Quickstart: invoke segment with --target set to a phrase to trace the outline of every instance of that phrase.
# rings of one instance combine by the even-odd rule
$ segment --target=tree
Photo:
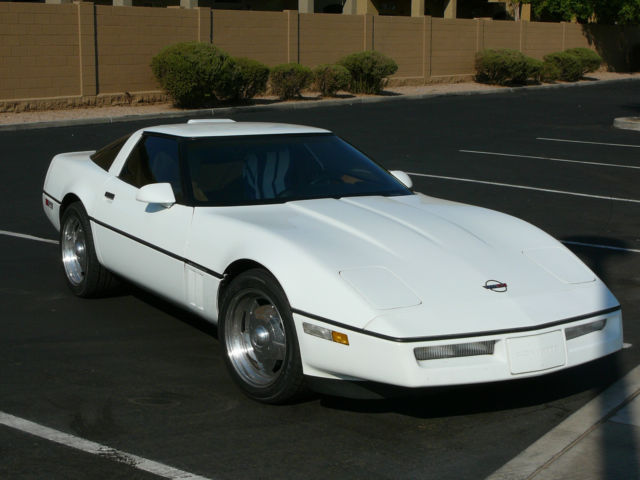
[[[594,10],[598,23],[636,25],[640,23],[640,0],[599,0],[594,2]]]
[[[574,19],[581,23],[586,23],[592,21],[602,24],[640,24],[640,0],[522,0],[522,3],[531,3],[534,14],[537,18],[561,21],[570,21]]]

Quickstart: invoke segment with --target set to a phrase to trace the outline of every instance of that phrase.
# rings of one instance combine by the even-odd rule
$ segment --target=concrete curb
[[[179,118],[188,116],[196,118],[200,117],[221,116],[230,115],[241,112],[290,110],[353,105],[394,101],[405,101],[418,100],[448,96],[460,96],[483,95],[501,93],[512,93],[535,90],[585,87],[603,84],[640,81],[640,78],[622,78],[624,79],[600,80],[589,82],[525,86],[521,87],[495,88],[477,91],[467,91],[390,96],[362,97],[343,99],[278,103],[266,105],[255,105],[186,110],[178,112],[173,112],[107,117],[88,118],[0,125],[0,131],[14,131],[58,127],[108,124],[120,122]]]
[[[640,117],[621,117],[615,118],[613,124],[614,128],[640,131]]]
[[[630,372],[561,423],[487,478],[486,480],[525,480],[533,478],[537,473],[554,462],[592,431],[608,419],[640,393],[640,365]]]

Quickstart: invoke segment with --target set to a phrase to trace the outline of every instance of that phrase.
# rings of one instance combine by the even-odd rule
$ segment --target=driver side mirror
[[[413,187],[413,183],[411,179],[408,174],[402,171],[398,170],[394,170],[389,172],[398,180],[408,188],[410,189]]]
[[[136,195],[136,200],[142,202],[150,204],[160,204],[166,208],[170,207],[177,202],[171,185],[168,183],[155,183],[153,184],[149,184],[144,186],[139,189]]]

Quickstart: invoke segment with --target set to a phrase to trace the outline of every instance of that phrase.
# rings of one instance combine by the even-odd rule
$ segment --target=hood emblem
[[[507,291],[507,284],[496,280],[488,280],[483,287],[484,288],[490,290],[494,292],[498,292],[502,293]]]

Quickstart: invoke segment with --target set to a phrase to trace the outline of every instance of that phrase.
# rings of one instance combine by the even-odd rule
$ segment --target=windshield
[[[241,205],[282,202],[315,198],[336,198],[352,196],[374,195],[395,196],[412,194],[410,190],[384,169],[349,144],[332,134],[307,134],[301,135],[280,135],[204,138],[196,138],[185,142],[186,165],[196,205]]]

